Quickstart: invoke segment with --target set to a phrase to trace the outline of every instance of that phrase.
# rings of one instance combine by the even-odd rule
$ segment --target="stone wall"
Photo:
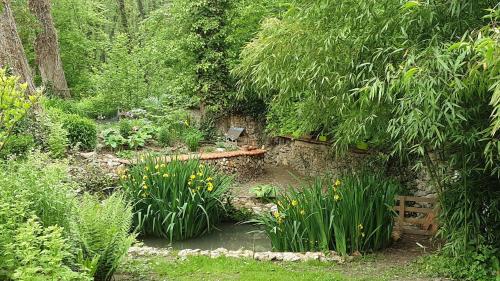
[[[266,164],[288,166],[305,176],[319,176],[327,173],[338,174],[342,171],[354,167],[359,167],[368,155],[364,154],[349,152],[344,156],[337,158],[332,154],[330,145],[326,143],[315,143],[299,140],[294,140],[287,138],[278,137],[273,139],[267,149],[265,160]]]
[[[243,182],[254,178],[264,173],[264,159],[266,151],[259,149],[248,151],[239,150],[239,151],[220,152],[172,156],[164,156],[160,158],[167,162],[171,161],[174,157],[179,160],[198,159],[208,165],[212,165],[222,172],[234,176],[238,181]],[[88,163],[92,163],[103,173],[117,179],[117,173],[129,166],[134,164],[135,160],[131,160],[121,159],[110,154],[98,154],[94,152],[88,153],[80,153],[80,161],[72,167],[76,172],[76,174],[80,174],[84,177],[86,175],[79,171],[84,164]]]
[[[264,124],[258,122],[253,118],[249,116],[239,115],[233,115],[222,118],[218,121],[217,125],[217,129],[218,133],[222,135],[226,134],[230,127],[238,127],[245,128],[245,130],[238,140],[238,145],[248,145],[259,146],[263,143],[264,135]]]
[[[250,154],[226,155],[223,153],[217,153],[221,155],[215,155],[211,158],[204,158],[202,154],[202,161],[208,165],[214,166],[220,171],[227,174],[234,176],[238,181],[243,182],[252,179],[256,178],[264,173],[264,163],[265,151],[260,150],[254,154]]]
[[[429,176],[423,171],[418,172],[414,171],[409,167],[401,167],[399,163],[392,163],[378,162],[376,153],[364,153],[353,151],[348,152],[344,155],[337,157],[333,154],[331,146],[327,143],[321,143],[302,140],[295,140],[288,138],[278,137],[271,139],[266,148],[267,151],[265,159],[265,163],[269,165],[280,165],[289,166],[299,173],[304,176],[318,176],[329,174],[335,176],[340,175],[343,171],[351,169],[358,170],[363,167],[367,167],[372,170],[388,174],[397,179],[404,186],[407,191],[402,193],[408,193],[415,196],[430,197],[435,197],[436,193],[432,186]]]

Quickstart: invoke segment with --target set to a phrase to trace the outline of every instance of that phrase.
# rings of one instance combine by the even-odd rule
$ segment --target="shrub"
[[[172,146],[175,140],[175,132],[169,127],[171,126],[163,126],[159,129],[158,134],[158,141],[161,145],[165,147]]]
[[[32,135],[11,135],[0,151],[0,159],[7,159],[10,155],[17,156],[23,156],[33,148],[35,144]]]
[[[104,118],[109,118],[117,116],[117,108],[109,105],[105,95],[95,95],[97,96],[88,97],[81,100],[75,105],[77,112],[82,112],[88,117],[93,119]]]
[[[0,152],[3,148],[4,144],[8,139],[14,128],[25,116],[28,111],[36,100],[38,96],[34,95],[28,96],[26,92],[27,85],[18,82],[19,77],[8,76],[5,69],[0,68]]]
[[[134,221],[141,233],[167,238],[171,241],[185,239],[198,236],[213,230],[215,224],[219,221],[224,210],[223,199],[227,191],[230,180],[228,177],[218,174],[213,168],[205,166],[196,160],[182,161],[176,160],[166,163],[154,157],[149,157],[133,167],[128,173],[121,175],[122,181],[122,186],[128,197],[134,204]]]
[[[52,157],[55,158],[60,158],[64,156],[68,145],[68,132],[64,129],[62,124],[58,122],[50,122],[48,125],[49,129],[49,133],[47,141],[48,148]]]
[[[7,163],[0,163],[0,189],[10,192],[20,200],[24,200],[30,202],[26,212],[30,212],[37,216],[44,227],[55,225],[59,225],[67,230],[72,219],[71,215],[74,209],[74,198],[72,194],[75,187],[70,181],[68,174],[68,167],[66,163],[62,161],[54,161],[46,154],[36,152],[27,156],[26,160],[10,161]]]
[[[454,257],[442,252],[425,257],[419,261],[421,270],[433,276],[452,278],[455,280],[464,280],[471,281],[475,280],[492,281],[498,280],[498,273],[500,269],[499,256],[498,250],[490,246],[483,246],[474,252],[470,251],[468,256],[461,258]]]
[[[23,160],[11,161],[7,163],[0,162],[0,261],[0,280],[86,280],[87,271],[97,280],[108,280],[135,237],[129,234],[132,218],[131,208],[116,194],[100,204],[95,197],[84,196],[82,204],[77,206],[75,188],[68,176],[68,165],[60,160],[53,161],[47,154],[35,153]],[[69,269],[86,272],[85,274],[74,273]]]
[[[256,219],[257,223],[264,225],[266,233],[270,238],[274,250],[283,251],[296,251],[300,252],[334,250],[344,255],[350,253],[381,249],[389,244],[392,230],[394,212],[392,208],[398,185],[379,176],[362,173],[361,174],[345,176],[342,181],[336,181],[316,179],[315,183],[308,186],[304,186],[302,191],[294,191],[278,196],[277,201],[277,209],[271,214],[266,214]]]
[[[126,141],[128,146],[133,149],[140,147],[144,147],[146,144],[148,140],[152,139],[153,133],[154,135],[154,128],[149,125],[145,125],[145,126],[140,127],[137,131],[133,132],[127,139]]]
[[[68,140],[72,146],[78,146],[83,150],[90,150],[94,149],[97,143],[97,131],[96,124],[92,120],[73,114],[61,114],[60,117],[63,124],[63,128],[67,130],[68,134]]]
[[[85,195],[78,209],[78,213],[76,221],[75,228],[81,249],[81,258],[84,264],[90,264],[95,281],[106,281],[110,280],[131,245],[135,239],[135,234],[129,234],[132,224],[132,208],[126,203],[121,195],[114,194],[110,197],[101,203],[97,198],[89,195]]]
[[[64,99],[57,97],[52,97],[50,98],[46,98],[42,99],[42,104],[44,108],[54,109],[70,114],[76,114],[81,116],[85,116],[85,112],[84,112],[77,106],[77,102],[73,100]]]
[[[132,123],[127,120],[120,120],[119,123],[119,131],[121,136],[125,138],[127,138],[131,135],[133,128]]]
[[[200,141],[203,140],[203,136],[202,132],[196,129],[190,128],[192,129],[187,130],[183,135],[183,139],[185,143],[190,151],[197,151],[200,145]]]
[[[74,258],[71,240],[66,238],[69,234],[69,227],[72,217],[74,202],[65,173],[67,168],[63,162],[49,163],[49,156],[35,152],[25,160],[10,161],[6,163],[0,163],[0,261],[0,280],[89,280],[86,274],[72,271],[72,269],[79,270],[80,266],[71,263]]]
[[[276,197],[277,193],[276,187],[275,187],[271,185],[259,185],[254,187],[249,191],[253,194],[258,198],[265,201],[269,201],[274,198]]]
[[[30,218],[17,229],[14,238],[14,244],[8,247],[12,252],[14,258],[18,263],[11,277],[14,280],[58,280],[62,281],[79,280],[84,280],[91,281],[90,277],[86,273],[73,271],[69,266],[65,264],[65,260],[72,256],[67,241],[63,237],[63,228],[56,226],[51,226],[44,229],[40,223],[36,221],[36,218]]]
[[[110,147],[114,149],[123,145],[126,141],[124,137],[117,130],[113,128],[105,129],[102,133],[103,140],[105,145]]]

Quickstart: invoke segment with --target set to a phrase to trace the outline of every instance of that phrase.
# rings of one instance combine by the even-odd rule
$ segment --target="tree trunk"
[[[14,75],[20,76],[22,82],[27,83],[29,92],[35,92],[35,86],[32,75],[24,50],[21,40],[18,33],[14,17],[10,5],[10,0],[0,0],[2,7],[0,7],[0,67],[10,67],[12,70]]]
[[[35,41],[35,48],[36,60],[41,76],[43,84],[51,88],[57,95],[64,97],[69,97],[70,93],[65,76],[59,50],[58,37],[51,14],[51,7],[50,0],[29,0],[28,2],[29,8],[38,21],[40,26],[40,30],[37,34]]]
[[[128,36],[129,34],[129,29],[127,17],[126,11],[125,4],[124,0],[117,0],[119,12],[121,17],[121,20],[124,31]]]
[[[143,2],[142,0],[137,0],[137,4],[139,12],[141,19],[145,20],[145,11],[144,7]]]

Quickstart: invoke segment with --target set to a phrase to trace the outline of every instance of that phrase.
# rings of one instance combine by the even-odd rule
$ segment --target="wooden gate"
[[[433,235],[437,232],[438,225],[436,217],[438,209],[435,198],[430,198],[410,196],[396,196],[396,205],[394,209],[398,214],[396,221],[400,229],[403,233],[425,235]]]

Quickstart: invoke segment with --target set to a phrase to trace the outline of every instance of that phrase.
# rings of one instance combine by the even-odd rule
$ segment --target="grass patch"
[[[144,258],[129,260],[120,272],[121,280],[207,280],[236,280],[243,281],[266,280],[275,281],[300,280],[356,281],[378,281],[401,280],[411,280],[416,273],[414,265],[389,267],[382,270],[378,269],[372,262],[367,262],[364,258],[347,264],[342,265],[313,261],[300,263],[290,262],[264,262],[247,259],[237,259],[224,257],[213,259],[206,257],[191,257],[184,261],[173,258]],[[122,277],[128,275],[128,279]]]

